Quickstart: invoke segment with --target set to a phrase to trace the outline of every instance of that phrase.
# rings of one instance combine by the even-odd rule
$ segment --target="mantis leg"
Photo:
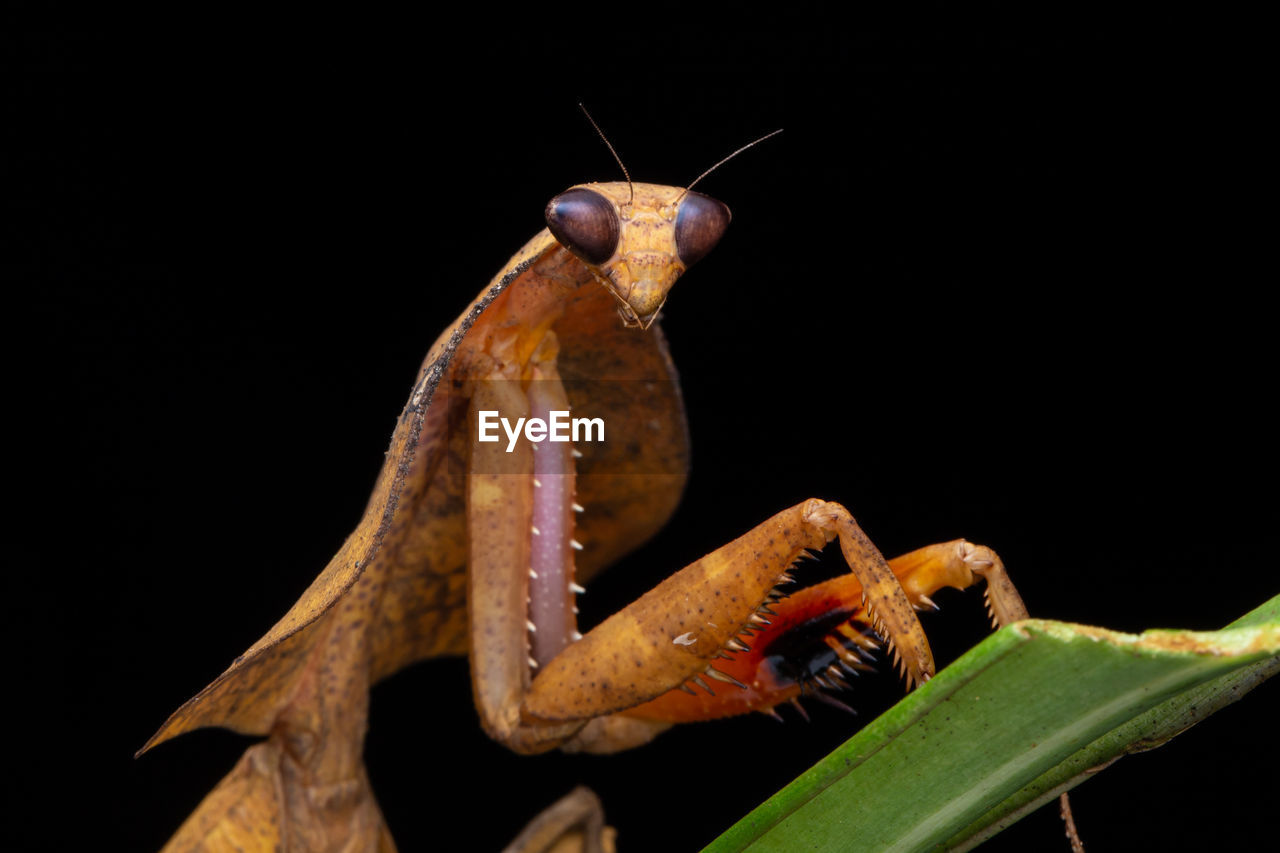
[[[569,743],[578,750],[613,751],[649,741],[671,718],[630,711],[672,691],[713,693],[707,679],[746,690],[750,681],[719,664],[748,648],[744,640],[772,624],[771,618],[797,611],[841,623],[858,618],[893,655],[909,685],[919,684],[934,674],[933,656],[914,609],[927,606],[929,593],[941,585],[965,587],[987,577],[993,613],[1006,622],[1025,616],[1025,610],[994,551],[960,541],[923,549],[889,565],[842,505],[813,498],[781,512],[675,574],[582,637],[573,618],[574,470],[571,446],[520,440],[480,442],[483,413],[494,411],[510,422],[569,406],[556,371],[556,339],[549,333],[526,363],[495,354],[487,368],[477,371],[471,390],[471,442],[467,496],[469,554],[468,608],[473,687],[483,726],[491,736],[520,752],[539,752]],[[837,539],[851,573],[819,608],[777,603],[797,560]],[[753,701],[757,709],[781,701],[770,687]],[[749,710],[711,711],[703,708],[699,718]]]
[[[563,602],[569,600],[572,579],[571,516],[573,473],[570,452],[563,444],[557,473],[543,473],[550,493],[552,477],[559,481],[552,498],[534,496],[541,484],[529,441],[518,441],[505,448],[502,441],[487,443],[473,440],[469,463],[467,521],[470,547],[468,563],[468,614],[473,692],[483,727],[490,736],[519,752],[534,753],[551,749],[568,739],[585,724],[585,720],[564,725],[528,725],[520,718],[520,706],[537,663],[532,654],[534,581],[547,581],[555,565],[559,588],[552,591]],[[480,412],[500,412],[507,419],[527,418],[533,409],[561,403],[568,408],[550,354],[534,366],[547,379],[537,384],[539,394],[552,394],[553,401],[533,397],[520,380],[519,366],[509,363],[494,369],[489,377],[476,382],[471,398],[472,436],[478,436]],[[562,605],[557,625],[542,624],[543,635],[559,630],[561,636],[574,631],[571,611],[566,619]],[[560,518],[555,530],[544,521],[545,536],[534,520],[552,516]],[[554,538],[561,541],[548,552],[545,541]]]
[[[621,713],[620,717],[657,724],[711,719],[756,711],[772,714],[775,706],[807,696],[846,708],[831,692],[848,687],[845,678],[871,668],[873,653],[886,647],[886,620],[875,615],[874,604],[856,574],[852,573],[785,595],[774,592],[748,636],[739,635],[715,663],[711,677],[723,683],[705,689],[672,691]],[[988,606],[999,625],[1025,617],[1026,611],[996,552],[961,539],[925,547],[887,562],[896,585],[913,611],[937,608],[930,596],[943,586],[964,589],[986,579]],[[910,677],[910,663],[898,655],[899,668]]]
[[[587,787],[578,787],[534,818],[506,848],[502,853],[615,853],[614,830],[605,825],[603,808],[597,796]]]
[[[744,689],[748,686],[721,669],[720,658],[732,661],[747,637],[771,624],[777,585],[791,582],[789,571],[808,551],[838,538],[860,601],[865,593],[865,614],[898,653],[906,676],[916,683],[928,678],[933,672],[932,656],[910,598],[887,563],[841,505],[812,498],[772,517],[739,538],[686,567],[595,628],[581,641],[570,645],[540,670],[523,699],[522,714],[526,720],[554,723],[594,719],[639,706],[672,689],[696,693],[695,686],[710,691],[707,678]],[[633,745],[601,738],[588,747],[593,751],[608,751]]]
[[[711,664],[743,632],[766,621],[757,611],[805,551],[838,538],[844,557],[866,593],[868,615],[900,655],[907,678],[915,684],[933,674],[932,654],[908,598],[888,565],[842,505],[814,499],[785,510],[673,576],[580,639],[572,614],[574,473],[571,447],[566,444],[533,447],[529,441],[480,442],[481,412],[500,412],[508,422],[569,406],[555,368],[556,340],[549,334],[527,364],[499,357],[472,382],[470,415],[472,436],[467,492],[468,560],[468,607],[473,690],[483,725],[489,735],[520,752],[540,752],[565,743],[590,721],[639,705],[687,682],[717,677]],[[596,724],[587,738],[608,751],[650,739],[654,731],[622,720]]]

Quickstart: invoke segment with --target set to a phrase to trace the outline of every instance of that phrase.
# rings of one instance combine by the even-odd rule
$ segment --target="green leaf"
[[[1124,754],[1154,748],[1244,694],[1280,669],[1280,600],[1280,595],[1218,632],[1150,631],[1136,637],[1093,627],[1033,619],[1005,627],[963,656],[721,835],[705,851],[877,850],[894,851],[969,849]]]

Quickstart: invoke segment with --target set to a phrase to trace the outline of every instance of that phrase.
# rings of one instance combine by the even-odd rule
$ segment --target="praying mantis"
[[[915,611],[935,608],[932,597],[942,587],[964,588],[985,582],[992,621],[1004,625],[1027,616],[1025,607],[994,550],[962,540],[940,543],[886,561],[842,504],[814,497],[779,511],[678,572],[585,634],[577,629],[575,598],[594,574],[655,534],[669,518],[684,487],[689,451],[679,386],[657,319],[677,280],[716,246],[730,224],[727,205],[691,189],[628,181],[573,186],[546,205],[547,228],[524,246],[430,349],[402,415],[362,522],[292,610],[212,684],[175,713],[143,750],[194,728],[215,724],[268,739],[253,747],[175,835],[172,850],[226,846],[299,849],[394,849],[361,761],[370,685],[416,660],[443,654],[469,654],[475,703],[486,734],[514,751],[612,753],[645,744],[673,724],[773,709],[803,695],[840,706],[833,694],[883,648],[910,686],[932,677],[934,658]],[[574,835],[592,851],[610,845],[595,800],[576,794],[539,819],[513,849],[534,850],[548,838]],[[850,573],[793,593],[798,563],[830,544],[841,553]],[[555,440],[556,416],[571,413],[602,424],[598,446]],[[502,422],[505,438],[485,434],[490,415]]]

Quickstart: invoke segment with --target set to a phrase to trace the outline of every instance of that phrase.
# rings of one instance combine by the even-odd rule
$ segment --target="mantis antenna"
[[[699,182],[722,165],[748,149],[782,132],[783,128],[779,128],[741,147],[722,159],[697,177],[689,184],[676,202],[678,204],[681,199]]]
[[[634,202],[634,187],[628,171],[616,150],[589,112],[583,103],[579,101],[579,106],[602,140],[611,152],[627,180],[630,194],[628,204]]]

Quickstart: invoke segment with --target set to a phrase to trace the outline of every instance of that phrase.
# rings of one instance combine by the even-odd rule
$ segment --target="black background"
[[[597,32],[410,22],[295,21],[273,17],[106,27],[87,21],[72,36],[10,31],[9,202],[22,219],[5,257],[18,403],[10,413],[24,437],[11,447],[25,510],[14,525],[10,591],[15,658],[8,801],[26,815],[17,838],[65,847],[80,836],[117,849],[157,849],[251,741],[219,730],[189,734],[135,761],[131,756],[172,710],[210,681],[284,613],[358,520],[396,418],[427,346],[541,224],[544,202],[571,183],[618,178],[613,160],[576,109],[584,99],[638,180],[682,185],[732,149],[781,125],[787,132],[725,166],[698,188],[729,203],[736,217],[721,246],[675,287],[663,320],[686,396],[694,447],[692,478],[678,515],[659,538],[595,583],[582,605],[587,625],[768,515],[812,495],[844,502],[887,554],[960,536],[998,548],[1034,615],[1119,628],[1218,628],[1274,594],[1273,321],[1260,303],[1262,224],[1248,208],[1265,195],[1259,53],[1197,21],[1005,20],[1001,29],[930,16],[886,29],[815,17],[693,35],[665,18]],[[374,788],[401,849],[498,849],[535,813],[579,782],[598,791],[625,850],[696,849],[896,700],[892,676],[860,680],[856,720],[821,706],[781,726],[761,717],[684,727],[631,754],[519,758],[483,738],[470,703],[465,660],[414,665],[374,689],[367,759]],[[1125,759],[1072,794],[1089,850],[1186,849],[1269,838],[1275,783],[1242,781],[1250,771],[1274,774],[1277,687],[1271,683],[1159,751]],[[984,635],[979,595],[945,594],[926,627],[942,664]],[[1009,830],[983,849],[1066,849],[1050,809]]]

